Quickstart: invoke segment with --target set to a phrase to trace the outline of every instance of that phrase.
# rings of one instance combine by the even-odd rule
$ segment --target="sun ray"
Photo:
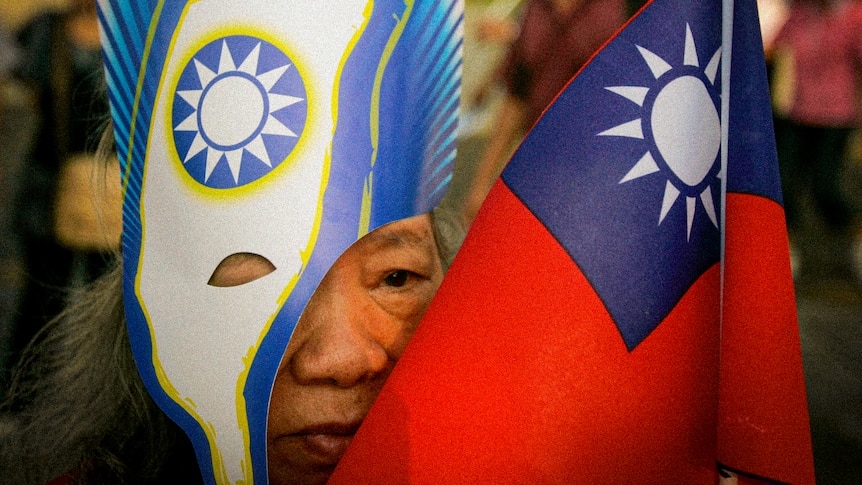
[[[706,212],[711,221],[716,228],[718,227],[717,217],[713,201],[711,188],[708,186],[700,193],[700,198]]]
[[[696,45],[689,25],[687,23],[686,26],[685,51],[684,58],[684,65],[689,66],[699,67],[700,66],[698,57],[696,49]]]
[[[251,154],[260,160],[269,167],[272,167],[272,163],[267,151],[264,143],[261,136],[259,135],[250,142],[244,148]]]
[[[208,145],[199,132],[197,132],[183,162],[184,163],[188,162],[191,158],[198,154],[202,151],[206,149]]]
[[[647,49],[637,45],[638,50],[650,69],[655,79],[658,79],[662,75],[672,69],[672,66],[660,57]]]
[[[660,226],[672,210],[685,211],[687,241],[690,240],[700,205],[713,225],[718,228],[718,210],[713,199],[714,180],[725,178],[725,172],[716,173],[714,169],[720,148],[715,142],[721,129],[715,104],[714,89],[721,61],[721,47],[717,49],[703,68],[703,76],[691,74],[692,68],[700,69],[706,58],[701,59],[697,43],[690,25],[686,24],[684,44],[680,59],[674,54],[674,66],[657,54],[642,46],[635,46],[656,80],[668,78],[668,82],[658,82],[656,88],[643,86],[623,85],[604,86],[606,90],[623,97],[642,108],[649,108],[643,116],[609,128],[596,135],[633,138],[648,141],[641,157],[617,183],[622,184],[656,173],[664,173],[665,186],[658,221]],[[679,136],[689,129],[689,136]],[[684,203],[676,204],[680,198],[686,199]],[[696,107],[696,111],[687,108]]]
[[[651,153],[648,150],[638,163],[629,171],[619,183],[621,184],[656,172],[660,170]]]
[[[719,62],[721,58],[721,49],[719,48],[712,57],[704,71],[706,76],[713,85],[715,84],[716,76],[717,75]]]
[[[235,183],[239,183],[239,174],[241,166],[243,149],[238,149],[225,152],[225,155],[232,175]]]
[[[696,199],[693,197],[686,197],[686,205],[687,227],[687,240],[690,240],[691,231],[695,214],[696,208]]]
[[[613,87],[604,88],[619,95],[629,100],[642,107],[649,90],[647,87],[629,86],[615,86]]]
[[[209,178],[216,166],[219,162],[224,152],[211,147],[207,151],[206,160],[205,181],[209,179]]]
[[[195,111],[180,123],[173,129],[176,131],[193,131],[197,132],[199,128],[197,121],[197,111]]]
[[[664,220],[674,203],[680,195],[680,191],[669,181],[667,181],[665,189],[659,221],[659,225]]]
[[[254,77],[257,73],[261,43],[259,42],[252,50],[238,68],[239,71],[244,72]]]
[[[286,136],[293,137],[297,137],[296,133],[295,133],[275,118],[270,115],[261,133],[266,134]]]
[[[216,77],[216,73],[215,73],[197,59],[194,59],[195,66],[202,88],[210,84],[212,80]]]
[[[641,119],[635,119],[604,131],[598,134],[598,136],[617,136],[640,139],[644,139],[642,128]]]
[[[178,95],[192,107],[197,110],[202,92],[204,90],[188,90],[184,91],[177,91],[177,95]]]
[[[271,70],[265,73],[256,76],[258,80],[264,87],[268,93],[276,83],[286,71],[289,67],[289,65],[285,65]]]
[[[218,74],[237,70],[236,66],[232,57],[232,55],[226,41],[222,41],[222,47],[220,57],[218,70]]]
[[[268,93],[269,101],[269,112],[271,113],[292,105],[304,100],[301,98],[287,95],[283,95]]]

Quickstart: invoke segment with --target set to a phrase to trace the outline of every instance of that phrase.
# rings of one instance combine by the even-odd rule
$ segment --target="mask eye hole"
[[[261,278],[275,271],[276,267],[266,258],[260,255],[252,253],[234,253],[223,259],[218,265],[211,276],[207,284],[216,287],[232,287],[246,284]]]

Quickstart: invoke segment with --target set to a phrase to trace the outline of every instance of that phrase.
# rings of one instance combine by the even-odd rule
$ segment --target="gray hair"
[[[118,266],[87,289],[74,295],[68,308],[45,327],[27,349],[15,373],[6,399],[0,408],[0,476],[21,484],[41,484],[71,471],[103,482],[146,483],[150,477],[154,479],[177,435],[147,393],[135,367],[124,320],[121,271]]]
[[[74,469],[83,483],[159,483],[160,473],[169,472],[173,482],[179,475],[187,475],[189,481],[201,480],[188,440],[157,406],[147,392],[135,366],[124,315],[121,261],[117,255],[113,268],[100,279],[71,295],[70,305],[41,331],[25,352],[0,409],[0,482],[41,485]],[[455,210],[437,207],[431,213],[434,237],[444,269],[448,268],[464,236],[463,223]]]
[[[172,454],[191,453],[190,445],[182,432],[159,409],[148,394],[135,366],[125,323],[120,256],[116,252],[111,268],[99,280],[70,292],[67,308],[41,330],[25,350],[13,373],[9,388],[0,395],[0,483],[41,484],[70,472],[84,483],[159,483],[158,476]],[[95,157],[107,164],[113,160],[113,130],[106,129]],[[191,471],[179,475],[200,476],[192,456]],[[104,171],[95,174],[104,178]]]

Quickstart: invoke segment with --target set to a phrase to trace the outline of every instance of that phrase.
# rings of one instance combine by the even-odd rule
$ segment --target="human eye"
[[[439,283],[419,267],[408,265],[411,269],[402,266],[396,269],[388,269],[378,273],[377,283],[371,289],[369,293],[378,306],[392,316],[407,321],[416,323],[430,302]]]
[[[408,284],[412,280],[421,277],[414,272],[404,269],[399,269],[389,273],[383,278],[382,283],[383,285],[394,288],[401,288]]]

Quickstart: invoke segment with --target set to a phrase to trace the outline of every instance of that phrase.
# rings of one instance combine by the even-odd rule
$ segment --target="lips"
[[[311,426],[288,436],[291,441],[296,441],[307,455],[311,461],[316,461],[321,464],[336,464],[344,454],[358,429],[360,422],[353,422],[349,423],[329,423]]]

